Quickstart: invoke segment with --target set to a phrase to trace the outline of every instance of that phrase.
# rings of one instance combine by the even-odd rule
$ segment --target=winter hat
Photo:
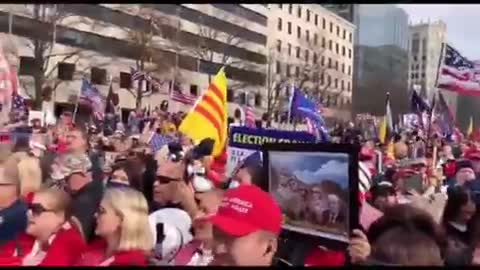
[[[473,171],[474,171],[472,163],[470,160],[458,160],[455,167],[455,174],[456,174],[462,169],[469,168]]]
[[[204,139],[197,145],[192,149],[192,158],[196,160],[200,159],[206,156],[210,156],[212,154],[215,141],[214,140],[210,138],[205,138],[207,139]]]
[[[155,245],[154,252],[154,256],[163,262],[167,263],[172,260],[182,247],[194,239],[190,231],[192,225],[192,221],[189,215],[183,210],[176,208],[164,208],[149,215],[149,221]],[[163,232],[158,231],[157,229],[162,229],[163,226]]]

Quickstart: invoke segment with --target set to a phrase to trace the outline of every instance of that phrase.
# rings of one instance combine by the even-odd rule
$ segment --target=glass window
[[[282,19],[280,18],[278,18],[278,31],[282,31]]]

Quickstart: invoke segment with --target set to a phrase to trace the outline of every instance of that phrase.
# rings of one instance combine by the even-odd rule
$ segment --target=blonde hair
[[[148,205],[146,200],[142,193],[130,188],[110,188],[106,190],[103,198],[104,202],[111,206],[122,219],[120,233],[120,240],[117,250],[143,250],[146,252],[150,252],[154,247],[152,231],[151,233],[148,217]]]
[[[39,195],[43,197],[48,198],[48,200],[50,204],[49,206],[51,210],[53,210],[57,212],[63,212],[65,213],[65,217],[67,220],[70,214],[70,207],[71,199],[68,193],[61,189],[54,187],[42,187],[41,189],[36,192],[35,193],[35,197]]]
[[[42,181],[42,174],[38,158],[30,157],[26,157],[21,159],[18,165],[18,174],[20,182],[21,196],[26,196],[28,193],[37,191],[40,189]]]

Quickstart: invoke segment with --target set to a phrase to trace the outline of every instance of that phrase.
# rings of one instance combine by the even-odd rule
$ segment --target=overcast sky
[[[447,24],[447,41],[456,48],[456,49],[470,60],[480,60],[480,27],[478,27],[478,20],[480,16],[480,4],[460,4],[456,5],[448,4],[402,4],[397,6],[399,6],[405,10],[408,14],[412,23],[417,23],[421,20],[426,21],[430,19],[431,21],[441,19]]]

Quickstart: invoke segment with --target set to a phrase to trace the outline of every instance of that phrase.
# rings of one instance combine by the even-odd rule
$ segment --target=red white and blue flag
[[[188,94],[184,94],[182,90],[181,91],[180,86],[178,83],[172,82],[173,85],[172,86],[170,92],[170,98],[174,101],[179,102],[183,104],[189,105],[193,105],[195,102],[197,98],[196,96]]]
[[[79,99],[80,102],[90,107],[96,119],[101,120],[103,119],[105,110],[105,100],[97,88],[94,86],[83,77]]]
[[[456,92],[463,95],[480,96],[480,64],[476,61],[472,61],[461,55],[456,49],[445,43],[445,54],[443,62],[440,68],[437,86],[442,89]]]
[[[255,118],[255,114],[252,107],[247,105],[244,110],[245,116],[245,126],[251,128],[256,128]]]

